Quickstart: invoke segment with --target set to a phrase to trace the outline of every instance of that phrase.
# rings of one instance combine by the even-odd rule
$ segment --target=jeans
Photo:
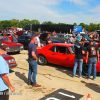
[[[9,100],[9,94],[8,96],[9,90],[10,89],[6,89],[8,90],[0,91],[0,100]]]
[[[37,84],[36,81],[37,69],[37,61],[36,60],[32,60],[28,59],[29,67],[28,80],[29,83],[31,83],[31,75],[32,77],[33,84]],[[33,72],[33,76],[32,74]]]
[[[83,75],[82,74],[82,71],[83,59],[76,59],[75,57],[75,62],[73,70],[73,76],[77,75],[76,74],[76,71],[78,63],[79,63],[79,76]]]
[[[91,74],[92,62],[93,64],[93,79],[97,78],[96,77],[96,70],[97,58],[89,58],[88,61],[88,78],[90,78]]]

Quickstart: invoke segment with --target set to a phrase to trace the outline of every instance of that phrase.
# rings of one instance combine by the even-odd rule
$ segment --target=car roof
[[[60,43],[53,43],[48,45],[47,45],[42,48],[46,49],[44,48],[48,49],[54,46],[58,46],[69,47],[74,46],[76,44],[72,44]]]

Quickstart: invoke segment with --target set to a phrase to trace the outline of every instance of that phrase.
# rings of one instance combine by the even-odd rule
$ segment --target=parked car
[[[57,33],[53,35],[52,34],[52,39],[56,39],[60,41],[61,43],[65,43],[65,39],[64,41],[66,34],[62,33]],[[67,34],[70,39],[70,35],[73,35],[71,34]]]
[[[8,33],[3,36],[6,37],[10,39],[12,42],[12,36],[10,36],[14,33]]]
[[[20,36],[18,36],[18,42],[23,44],[25,49],[29,48],[28,47],[28,45],[30,41],[31,36],[34,36],[34,34],[30,33],[24,33]]]
[[[11,56],[7,54],[6,54],[2,57],[5,59],[9,66],[9,68],[13,68],[17,66],[17,64],[14,58],[14,57]]]
[[[42,33],[40,37],[40,41],[41,45],[44,45],[45,47],[46,43],[46,38],[48,33]],[[62,42],[54,38],[53,37],[52,35],[50,38],[53,44],[54,43],[60,43]]]
[[[80,32],[81,35],[89,41],[91,39],[87,36],[88,35],[84,33],[86,32]],[[100,43],[100,40],[92,40],[95,42]]]
[[[12,42],[10,39],[3,36],[0,36],[0,42],[7,46],[8,46],[7,52],[18,52],[18,54],[21,50],[25,49],[24,48],[23,44],[19,43]]]
[[[38,63],[42,65],[44,65],[48,63],[56,64],[59,65],[72,68],[74,67],[75,57],[75,55],[73,51],[74,45],[74,44],[57,43],[53,43],[55,44],[50,44],[43,47],[37,50],[38,56]],[[85,55],[84,54],[83,61],[83,72],[86,76],[87,75],[88,69],[88,64],[85,63],[86,59]],[[100,59],[97,63],[96,69],[98,73],[99,72],[100,74]]]

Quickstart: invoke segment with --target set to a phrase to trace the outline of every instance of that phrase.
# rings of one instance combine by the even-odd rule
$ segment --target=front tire
[[[38,55],[38,64],[42,65],[46,65],[47,64],[47,60],[44,55]]]

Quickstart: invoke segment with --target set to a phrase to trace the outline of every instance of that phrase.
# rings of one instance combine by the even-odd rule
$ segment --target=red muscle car
[[[74,45],[74,44],[57,43],[53,43],[55,44],[50,44],[45,46],[40,49],[37,50],[38,56],[38,63],[42,65],[48,64],[47,63],[47,62],[50,63],[59,65],[72,68],[74,67],[75,57],[75,55],[73,51]],[[86,64],[86,58],[84,54],[83,61],[83,72],[86,76],[88,69],[88,64]],[[100,72],[100,61],[98,61],[97,64],[96,68],[97,72]]]
[[[8,52],[19,52],[24,49],[24,48],[23,44],[19,43],[11,42],[11,40],[10,39],[3,36],[0,36],[0,42],[7,46],[8,46],[7,51]]]
[[[6,53],[3,57],[7,62],[9,66],[9,68],[13,68],[17,66],[16,62],[14,58],[14,57],[11,56],[7,54]]]
[[[14,33],[8,33],[3,36],[6,37],[10,39],[12,42],[12,36],[10,36]]]

